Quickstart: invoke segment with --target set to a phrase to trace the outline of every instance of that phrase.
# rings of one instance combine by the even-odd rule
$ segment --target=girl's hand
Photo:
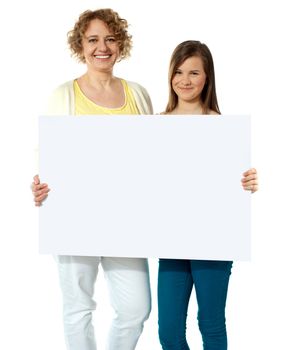
[[[258,181],[257,170],[254,168],[252,168],[247,171],[243,173],[243,178],[241,179],[242,185],[244,190],[248,190],[252,193],[256,192],[258,189]]]

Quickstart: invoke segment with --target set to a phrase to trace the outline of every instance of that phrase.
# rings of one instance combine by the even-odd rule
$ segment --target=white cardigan
[[[61,85],[55,89],[50,97],[48,104],[47,113],[49,115],[75,115],[74,90],[73,85],[74,81],[72,80]],[[128,86],[130,87],[133,93],[140,114],[153,114],[153,110],[151,101],[149,95],[144,87],[134,82],[127,81]]]

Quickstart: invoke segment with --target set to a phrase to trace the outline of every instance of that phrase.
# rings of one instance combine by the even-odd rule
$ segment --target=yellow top
[[[86,97],[81,90],[76,80],[74,82],[75,106],[75,115],[96,115],[100,114],[109,115],[117,115],[121,114],[125,115],[136,114],[140,114],[136,104],[136,102],[132,92],[130,88],[125,80],[121,79],[125,94],[125,101],[124,105],[118,108],[108,108],[98,105]]]

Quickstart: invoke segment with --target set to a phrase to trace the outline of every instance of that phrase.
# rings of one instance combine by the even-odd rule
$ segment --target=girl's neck
[[[185,115],[190,114],[194,114],[199,115],[204,114],[203,112],[203,108],[199,102],[191,103],[182,101],[178,101],[178,103],[176,107],[171,113],[172,114],[181,114]]]

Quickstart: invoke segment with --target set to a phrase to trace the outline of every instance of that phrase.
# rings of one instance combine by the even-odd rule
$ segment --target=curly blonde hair
[[[95,19],[98,19],[104,22],[108,26],[110,30],[114,35],[118,43],[119,47],[119,61],[126,58],[130,56],[130,51],[132,47],[132,36],[127,32],[128,24],[126,20],[121,18],[120,17],[117,12],[116,12],[111,9],[107,8],[108,9],[99,9],[94,11],[88,10],[84,12],[80,15],[78,20],[75,24],[74,28],[68,32],[67,36],[68,40],[68,44],[73,56],[74,56],[80,61],[84,63],[86,62],[83,53],[82,39],[88,27],[90,22]]]

